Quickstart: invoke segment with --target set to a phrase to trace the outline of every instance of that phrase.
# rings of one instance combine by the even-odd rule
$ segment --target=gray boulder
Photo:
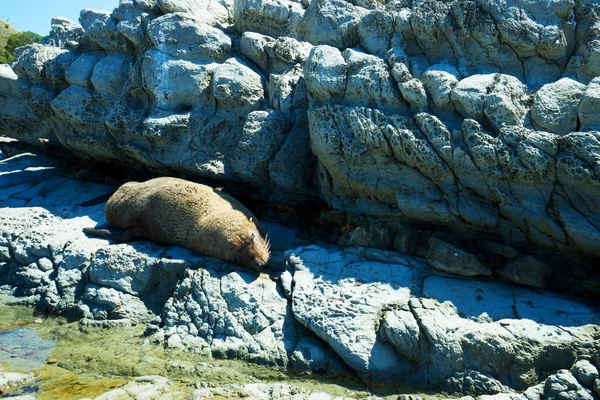
[[[232,18],[233,11],[231,2],[225,1],[210,0],[202,1],[180,0],[158,0],[157,4],[164,13],[185,13],[190,14],[210,25],[223,24],[228,24]]]
[[[148,34],[152,43],[156,49],[175,58],[186,60],[192,60],[200,58],[222,61],[229,58],[231,49],[231,39],[221,30],[211,26],[195,15],[184,13],[175,13],[164,15],[153,20],[148,27]]]
[[[553,83],[542,86],[535,95],[532,111],[532,117],[533,123],[541,128],[560,135],[564,135],[577,130],[577,110],[585,90],[585,85],[582,84],[569,78],[564,78]]]
[[[350,3],[340,0],[317,0],[311,1],[304,15],[303,21],[304,25],[304,39],[314,45],[327,45],[342,49],[350,48],[356,46],[359,42],[358,26],[365,10],[355,6]]]
[[[79,22],[85,31],[88,38],[97,46],[108,53],[117,53],[128,54],[133,51],[133,45],[126,37],[121,34],[117,28],[118,21],[112,17],[110,12],[89,9],[85,9],[80,12]]]
[[[600,78],[594,78],[587,86],[579,104],[578,109],[578,116],[582,131],[591,130],[600,130],[600,118],[597,111],[600,106]]]
[[[77,23],[73,22],[66,18],[57,16],[51,19],[51,30],[48,36],[45,37],[42,42],[43,44],[55,47],[69,47],[75,49],[85,49],[91,46],[82,26]]]
[[[546,381],[544,388],[543,398],[551,400],[558,399],[572,399],[591,400],[595,398],[590,390],[582,387],[568,370],[560,370],[557,374],[550,376]]]

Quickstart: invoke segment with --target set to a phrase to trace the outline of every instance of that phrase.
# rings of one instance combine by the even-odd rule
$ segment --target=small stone
[[[45,257],[44,257],[42,258],[41,258],[37,261],[38,267],[41,271],[46,272],[51,270],[55,267],[54,266],[51,260]]]

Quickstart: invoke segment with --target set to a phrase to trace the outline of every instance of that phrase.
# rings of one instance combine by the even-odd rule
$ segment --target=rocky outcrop
[[[585,360],[597,368],[598,310],[544,291],[548,288],[597,297],[599,290],[600,224],[599,133],[600,9],[596,2],[468,0],[401,2],[325,0],[188,1],[178,0],[122,0],[114,11],[82,10],[78,24],[56,17],[44,43],[20,48],[11,66],[0,66],[0,135],[46,148],[63,147],[83,157],[205,179],[244,190],[258,200],[320,212],[319,222],[334,231],[346,249],[299,239],[291,228],[270,225],[276,244],[269,278],[178,249],[143,243],[120,245],[84,236],[80,228],[103,221],[102,205],[93,199],[114,189],[56,176],[56,160],[23,154],[1,162],[0,267],[3,297],[80,318],[84,324],[106,326],[148,322],[148,333],[165,345],[303,370],[356,371],[361,377],[431,385],[458,393],[507,393],[532,387],[528,396],[552,398],[562,391],[581,397],[598,390],[598,379]]]
[[[596,219],[599,184],[595,162],[599,123],[595,113],[597,77],[600,73],[597,28],[600,12],[594,2],[511,2],[501,5],[489,0],[404,3],[325,1],[151,1],[126,0],[111,13],[83,9],[78,24],[57,17],[44,44],[21,48],[12,66],[0,69],[0,127],[4,134],[32,144],[60,144],[84,156],[152,167],[252,187],[256,196],[287,204],[310,199],[324,199],[331,209],[344,213],[456,232],[465,238],[486,236],[488,240],[588,257],[600,257],[600,225]]]
[[[146,334],[155,342],[220,358],[235,358],[302,371],[328,371],[334,373],[356,373],[368,382],[387,381],[432,388],[460,394],[511,394],[544,383],[544,398],[551,398],[563,386],[577,393],[591,392],[598,378],[597,370],[600,357],[600,311],[594,306],[537,289],[487,280],[464,279],[464,274],[448,273],[440,258],[433,262],[399,253],[363,247],[333,247],[309,245],[293,229],[266,222],[265,228],[273,239],[273,255],[267,273],[261,274],[177,247],[163,247],[146,241],[123,244],[85,236],[81,228],[105,223],[102,198],[114,188],[63,177],[53,159],[26,153],[0,161],[0,302],[33,305],[45,311],[63,313],[87,326],[115,327],[141,323],[147,324]]]

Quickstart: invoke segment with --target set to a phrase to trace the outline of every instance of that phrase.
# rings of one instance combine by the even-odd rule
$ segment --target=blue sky
[[[6,20],[21,31],[32,31],[45,36],[50,30],[50,24],[52,17],[57,16],[65,17],[75,22],[78,22],[79,12],[85,8],[90,8],[111,11],[119,5],[119,0],[0,0],[0,17]]]

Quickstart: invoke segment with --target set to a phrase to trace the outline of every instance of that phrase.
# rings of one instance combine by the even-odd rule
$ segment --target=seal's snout
[[[262,270],[266,264],[266,262],[261,261],[263,260],[254,259],[250,261],[250,265],[249,266],[254,270],[258,272],[262,271]]]

